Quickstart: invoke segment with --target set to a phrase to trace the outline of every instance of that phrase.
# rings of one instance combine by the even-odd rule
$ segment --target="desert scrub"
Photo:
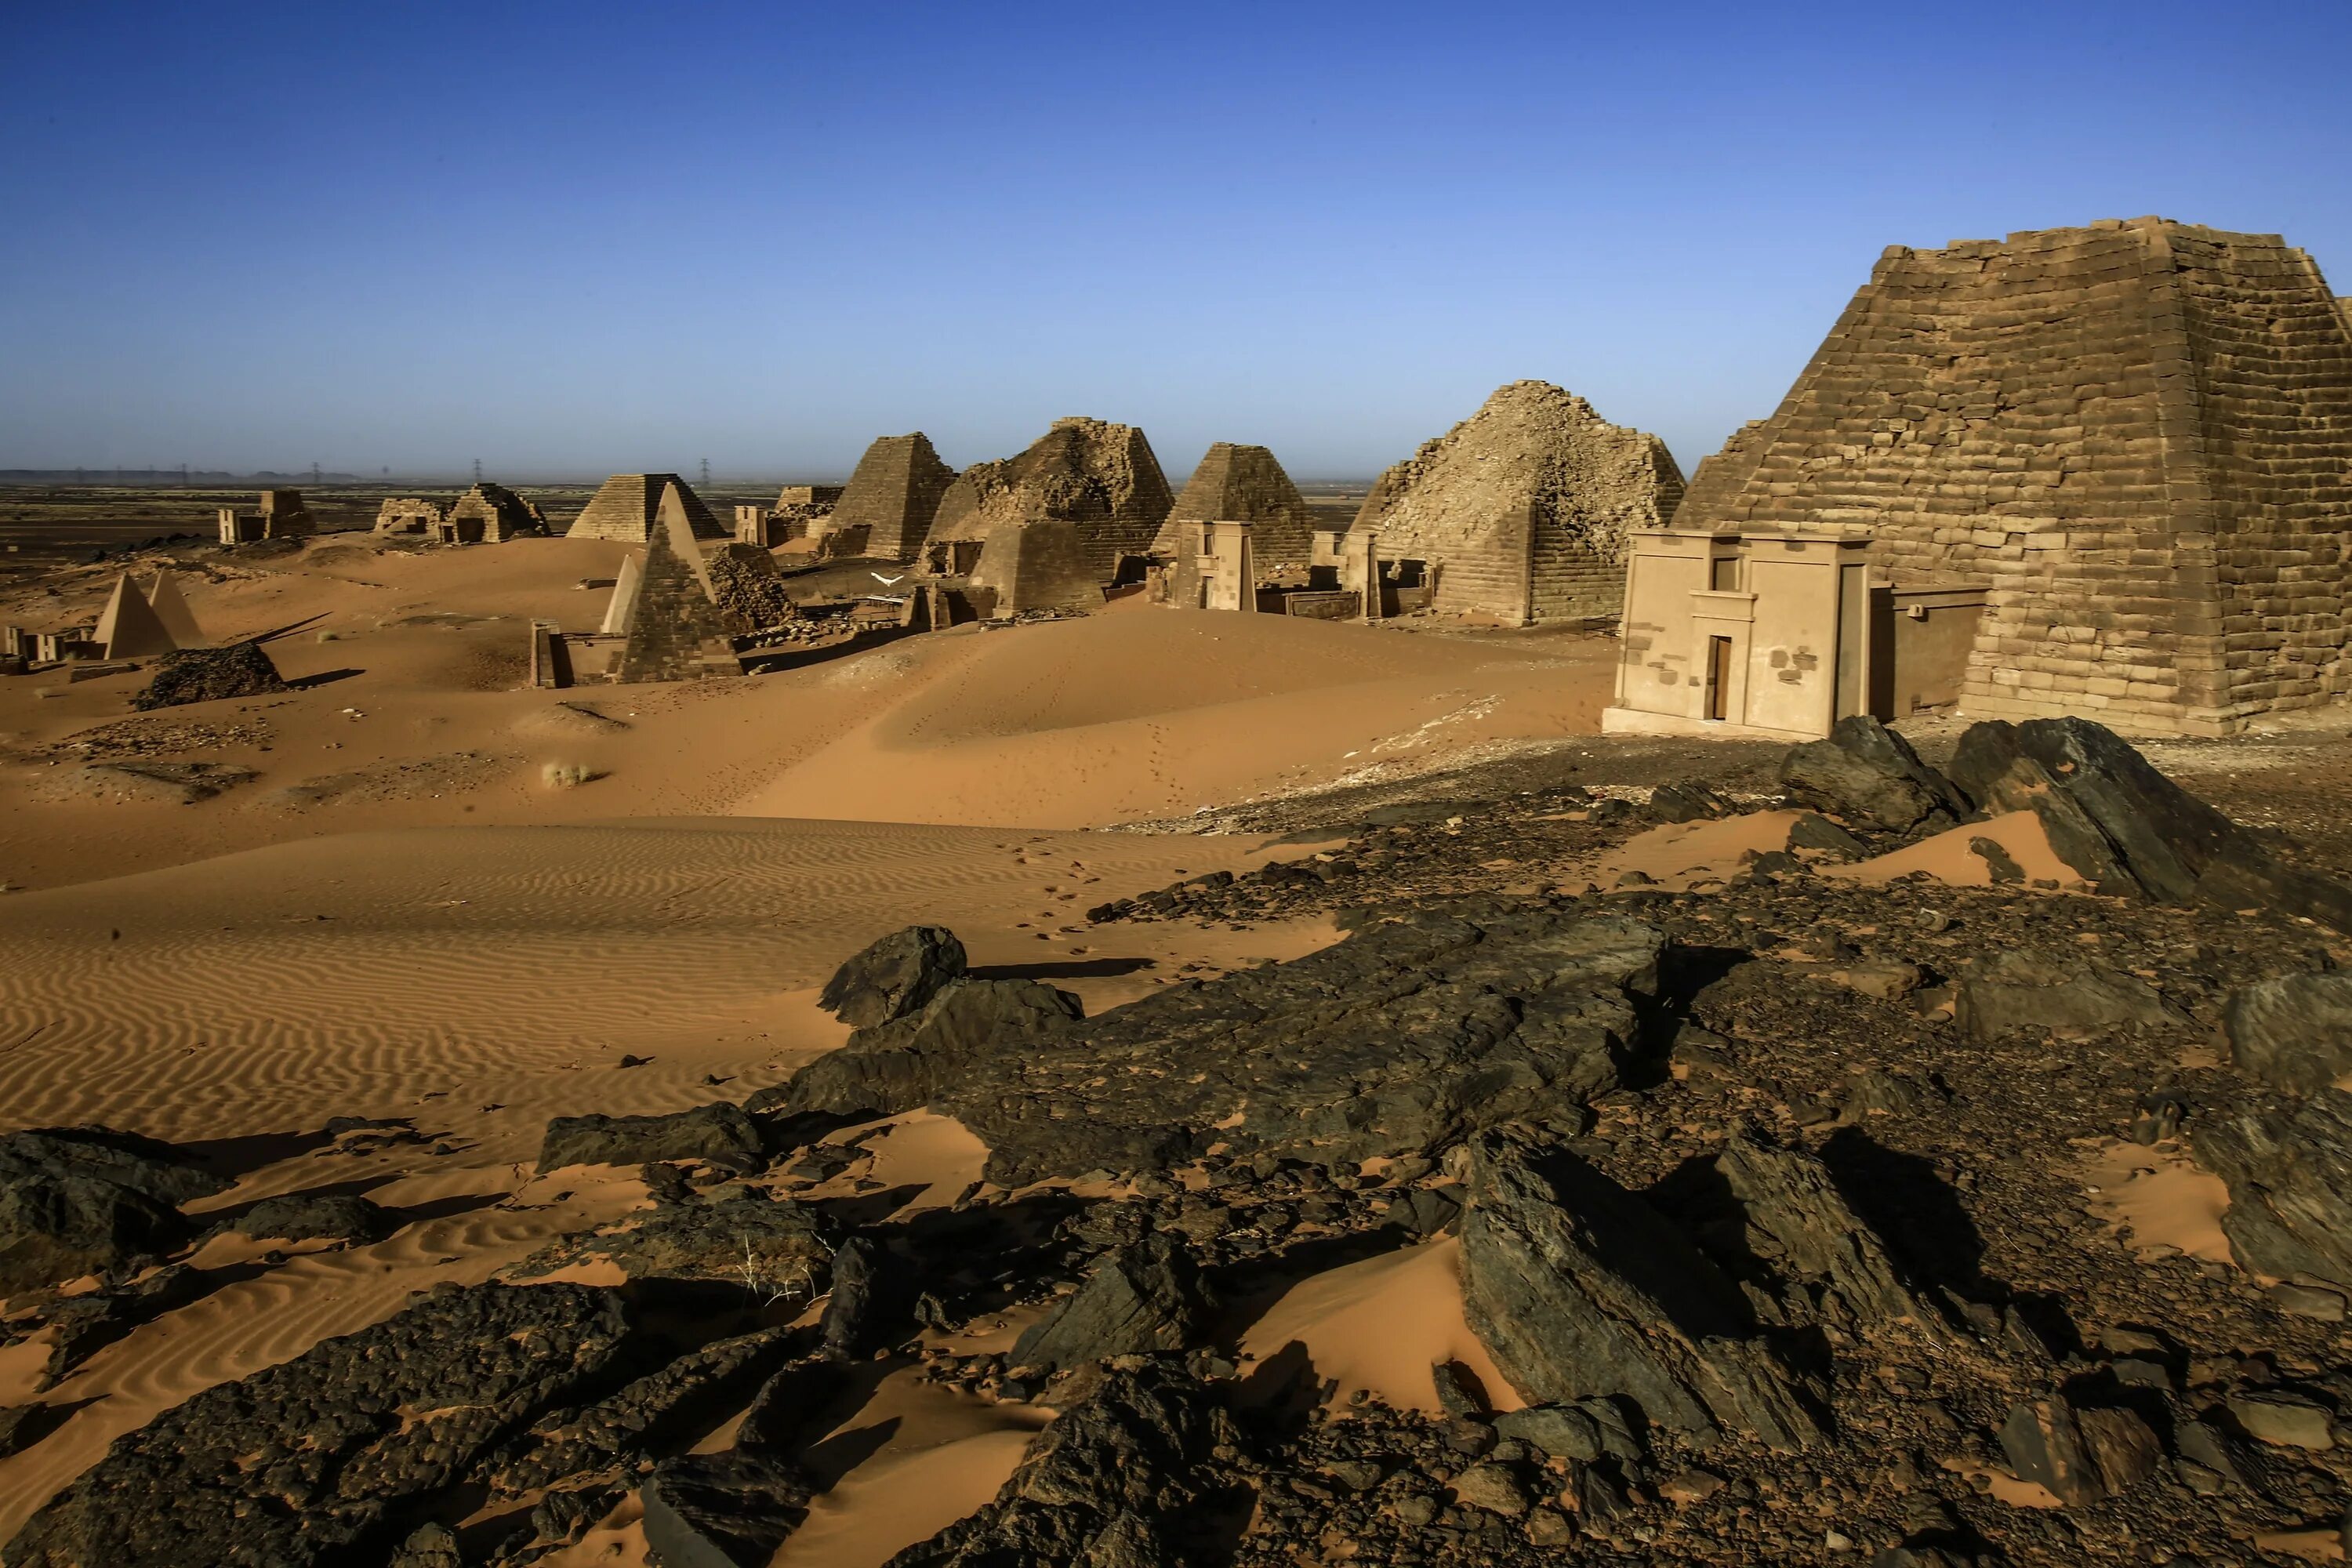
[[[542,781],[549,788],[561,789],[573,788],[604,776],[603,772],[580,763],[551,761],[543,764],[541,771]]]

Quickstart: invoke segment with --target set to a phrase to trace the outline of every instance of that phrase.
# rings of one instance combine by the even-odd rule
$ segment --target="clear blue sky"
[[[475,457],[509,477],[712,466],[718,475],[844,472],[871,436],[923,428],[956,465],[1016,450],[1066,412],[1142,424],[1177,483],[1212,439],[1267,443],[1298,477],[1371,474],[1519,376],[1561,383],[1615,420],[1660,432],[1690,468],[1742,420],[1768,414],[1881,249],[2147,213],[2288,236],[2352,293],[2352,4],[1548,5],[13,5],[0,22],[0,467],[196,465],[454,473]]]

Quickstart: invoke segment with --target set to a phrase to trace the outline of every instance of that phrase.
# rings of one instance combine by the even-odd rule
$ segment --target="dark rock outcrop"
[[[1484,1133],[1470,1143],[1470,1204],[1462,1224],[1462,1274],[1468,1321],[1522,1396],[1552,1405],[1614,1394],[1631,1399],[1649,1420],[1704,1445],[1728,1430],[1752,1435],[1775,1449],[1804,1448],[1823,1436],[1813,1392],[1756,1332],[1738,1289],[1658,1212],[1575,1156],[1507,1131]]]
[[[551,1119],[544,1137],[537,1168],[543,1173],[579,1163],[635,1164],[651,1162],[698,1159],[746,1173],[761,1169],[766,1160],[759,1130],[742,1108],[728,1102],[716,1102],[669,1115],[614,1117],[597,1114]]]
[[[1067,1369],[1114,1355],[1183,1350],[1194,1341],[1208,1313],[1195,1266],[1184,1248],[1168,1235],[1155,1233],[1100,1258],[1078,1290],[1021,1336],[1013,1353],[1013,1363]]]
[[[2104,966],[2083,962],[2054,963],[2013,951],[1997,953],[1960,977],[1955,994],[1956,1019],[1964,1031],[1979,1040],[1992,1040],[2012,1030],[2029,1028],[2045,1032],[2101,1030],[2126,1025],[2151,1028],[2183,1026],[2189,1018],[2147,982]]]
[[[1856,1215],[1821,1160],[1801,1150],[1777,1147],[1750,1135],[1734,1136],[1713,1164],[1745,1215],[1747,1248],[1779,1278],[1817,1283],[1834,1294],[1853,1319],[1865,1322],[1906,1321],[1931,1327],[1941,1324],[1940,1315],[1922,1303],[1904,1282],[1879,1237]]]
[[[403,1506],[456,1482],[490,1448],[593,1379],[622,1350],[630,1331],[615,1295],[578,1286],[515,1287],[441,1288],[391,1320],[358,1333],[324,1341],[293,1361],[205,1391],[114,1441],[105,1458],[37,1510],[6,1548],[11,1568],[177,1568],[194,1563],[334,1565],[390,1550]]]
[[[678,1435],[698,1416],[715,1420],[726,1407],[773,1373],[790,1354],[795,1336],[789,1329],[766,1329],[714,1342],[626,1384],[616,1393],[583,1409],[551,1413],[518,1439],[514,1455],[499,1466],[494,1479],[502,1493],[522,1494],[581,1472],[601,1470],[648,1455],[663,1438]]]
[[[1161,1568],[1201,1559],[1187,1551],[1192,1535],[1213,1528],[1210,1505],[1231,1482],[1215,1456],[1237,1448],[1240,1436],[1228,1415],[1200,1385],[1171,1365],[1154,1360],[1111,1374],[1094,1394],[1049,1425],[998,1497],[980,1511],[891,1559],[890,1568]]]
[[[512,1271],[521,1280],[594,1259],[613,1262],[629,1278],[716,1279],[738,1283],[752,1297],[809,1301],[825,1289],[835,1234],[815,1208],[790,1200],[768,1201],[754,1188],[727,1201],[666,1204],[604,1230],[563,1238],[533,1255]]]
[[[1661,936],[1642,923],[1536,903],[1482,899],[1378,921],[1307,957],[1231,975],[1213,986],[1176,984],[1054,1037],[1050,1048],[996,1052],[967,1064],[939,1064],[932,1106],[961,1120],[990,1147],[989,1179],[1009,1186],[1055,1174],[1150,1171],[1182,1163],[1221,1142],[1235,1155],[1282,1155],[1339,1170],[1375,1156],[1425,1153],[1459,1140],[1464,1131],[1517,1117],[1544,1119],[1616,1086],[1637,1019],[1635,1001],[1654,992]]]
[[[399,1222],[392,1214],[363,1197],[347,1194],[297,1194],[267,1199],[213,1226],[212,1234],[236,1233],[252,1237],[299,1240],[341,1238],[361,1246],[384,1238],[398,1227]]]
[[[2227,1183],[2231,1200],[2221,1221],[2239,1262],[2251,1268],[2283,1279],[2307,1275],[2352,1289],[2352,1093],[2328,1086],[2300,1103],[2254,1101],[2193,1119],[2187,1124],[2197,1158]]]
[[[2000,1434],[2003,1451],[2019,1479],[2041,1484],[2068,1506],[2084,1506],[2126,1490],[2155,1476],[2164,1458],[2161,1441],[2138,1415],[2126,1408],[2078,1407],[2063,1395],[2014,1405]]]
[[[1869,715],[1851,715],[1837,721],[1829,739],[1794,746],[1783,759],[1777,776],[1785,793],[1797,802],[1840,817],[1852,826],[1901,832],[1921,825],[1948,825],[1966,814],[1966,803],[1948,780],[1922,762],[1906,739]]]
[[[814,1486],[796,1466],[778,1455],[738,1450],[721,1454],[680,1456],[660,1464],[640,1488],[646,1539],[652,1556],[666,1568],[761,1568],[804,1518]]]
[[[1084,1015],[1078,997],[1036,980],[961,980],[947,984],[919,1012],[856,1031],[845,1045],[800,1070],[789,1083],[755,1094],[745,1105],[753,1113],[782,1112],[889,1115],[914,1109],[936,1098],[960,1074],[989,1064],[1018,1045],[1058,1031]]]
[[[150,683],[131,700],[132,709],[142,711],[204,701],[278,693],[290,689],[265,651],[255,642],[243,642],[215,649],[183,649],[161,655]]]
[[[193,1238],[195,1229],[176,1205],[222,1190],[226,1184],[164,1143],[109,1129],[89,1128],[30,1130],[0,1138],[0,1295],[13,1294],[89,1274],[111,1274],[172,1252]]]
[[[965,974],[967,961],[964,947],[950,930],[916,925],[881,938],[842,964],[820,993],[819,1005],[856,1029],[871,1027],[919,1011],[943,986]]]
[[[2352,973],[2311,973],[2273,977],[2231,992],[2223,1008],[2223,1027],[2235,1063],[2269,1085],[2294,1093],[2307,1093],[2330,1086],[2352,1069]]]

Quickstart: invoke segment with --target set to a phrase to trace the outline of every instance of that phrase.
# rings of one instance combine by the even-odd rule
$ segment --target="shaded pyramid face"
[[[1151,546],[1154,554],[1177,554],[1179,525],[1216,521],[1245,521],[1254,525],[1253,546],[1260,561],[1270,565],[1306,560],[1311,541],[1311,515],[1297,488],[1272,452],[1265,447],[1221,442],[1213,444],[1175,500]]]
[[[741,674],[741,666],[698,545],[696,530],[679,485],[667,486],[658,504],[656,522],[626,616],[626,638],[619,667],[624,681],[656,681]]]
[[[1967,585],[1988,595],[1958,697],[1962,711],[1987,718],[2080,713],[2141,731],[2225,732],[2262,711],[2332,700],[2352,686],[2346,653],[2347,527],[2352,524],[2352,328],[2310,258],[2274,236],[2236,234],[2148,217],[1885,254],[1773,416],[1703,466],[1677,525],[1722,531],[1846,530],[1869,537],[1872,568],[1896,589]]]
[[[173,651],[179,646],[127,574],[120,575],[96,628],[95,638],[101,646],[107,659],[136,658]]]
[[[625,559],[616,577],[614,588],[600,629],[604,635],[622,635],[627,633],[642,581],[641,557],[633,553]]]
[[[911,561],[926,542],[944,495],[956,479],[955,471],[940,460],[925,434],[877,438],[863,455],[838,502],[824,523],[827,533],[860,527],[867,529],[867,555]]]
[[[205,641],[194,615],[179,590],[175,576],[168,572],[159,572],[147,586],[145,596],[157,619],[179,647],[200,647]]]
[[[566,531],[566,537],[607,539],[627,542],[648,542],[656,531],[665,496],[676,489],[695,537],[721,540],[732,536],[678,475],[655,474],[616,474],[608,479]]]

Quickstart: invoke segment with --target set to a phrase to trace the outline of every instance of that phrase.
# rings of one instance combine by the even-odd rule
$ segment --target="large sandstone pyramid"
[[[820,532],[825,536],[858,528],[866,529],[864,555],[911,562],[927,541],[942,498],[956,478],[955,471],[943,462],[922,432],[877,438],[866,449],[832,512],[824,520]]]
[[[724,539],[731,536],[686,483],[675,474],[616,474],[608,479],[565,532],[568,538],[614,540],[628,542],[646,542],[653,537],[665,493],[675,487],[696,538]]]
[[[608,626],[617,617],[626,636],[617,677],[625,682],[673,680],[741,674],[741,665],[700,549],[682,484],[672,482],[658,502],[656,522],[631,596],[616,616],[608,611]]]
[[[95,629],[92,638],[101,646],[104,658],[110,660],[142,657],[173,651],[179,646],[146,598],[136,587],[128,573],[119,576]]]
[[[1152,545],[1154,554],[1177,554],[1179,526],[1220,521],[1253,523],[1251,545],[1255,561],[1261,568],[1302,564],[1311,558],[1312,517],[1298,490],[1272,452],[1263,446],[1213,443],[1174,502]]]
[[[2223,732],[2260,711],[2324,702],[2347,691],[2347,529],[2352,529],[2352,325],[2309,257],[2273,236],[2229,233],[2152,217],[1956,243],[1937,251],[1889,247],[1771,418],[1702,467],[1676,524],[1717,530],[1836,529],[1865,532],[1874,568],[1897,588],[1974,582],[1990,588],[1961,688],[1960,707],[1984,716],[2092,713],[2120,728]]]
[[[1146,554],[1174,501],[1145,434],[1137,427],[1085,417],[1056,419],[1047,434],[1014,458],[975,464],[955,481],[942,500],[929,536],[935,542],[980,542],[983,550],[973,577],[974,585],[996,590],[998,611],[1099,604],[1101,588],[1114,580],[1124,556]]]
[[[1382,474],[1355,520],[1355,530],[1376,530],[1382,561],[1416,560],[1437,571],[1435,610],[1488,617],[1511,625],[1616,615],[1622,607],[1626,532],[1671,521],[1682,498],[1683,478],[1671,453],[1655,436],[1604,422],[1585,400],[1549,384],[1529,380],[1502,386],[1474,416]]]

